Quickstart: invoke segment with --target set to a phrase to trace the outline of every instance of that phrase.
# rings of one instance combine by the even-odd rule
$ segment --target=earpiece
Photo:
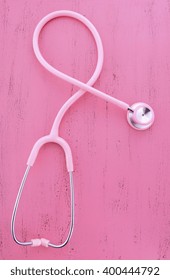
[[[154,112],[152,108],[148,105],[144,103],[140,102],[134,104],[128,108],[127,115],[128,123],[134,128],[138,130],[144,130],[148,128],[153,124],[154,120]]]

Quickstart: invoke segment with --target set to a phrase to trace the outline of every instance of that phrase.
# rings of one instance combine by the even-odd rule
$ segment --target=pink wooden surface
[[[0,259],[170,259],[170,171],[169,167],[170,153],[169,143],[170,93],[170,2],[166,0],[92,0],[60,0],[56,1],[0,0],[0,102],[1,106],[0,123],[1,146],[0,187]],[[127,124],[125,112],[87,93],[67,113],[61,125],[61,134],[72,147],[75,170],[74,174],[75,192],[75,226],[71,242],[63,249],[20,247],[13,242],[10,232],[10,220],[15,199],[31,148],[36,140],[49,132],[55,116],[62,104],[75,92],[76,88],[54,77],[41,67],[34,56],[32,48],[32,36],[35,26],[42,17],[50,12],[62,9],[74,10],[86,16],[97,28],[102,38],[105,54],[104,67],[95,87],[130,104],[140,101],[150,104],[155,110],[156,120],[153,128],[143,132],[135,131]],[[44,237],[54,242],[61,242],[67,234],[70,219],[69,204],[69,187],[63,152],[58,146],[52,144],[43,148],[32,171],[22,197],[16,224],[17,236],[22,240],[40,237]],[[55,67],[85,82],[91,77],[96,61],[96,51],[93,38],[83,25],[74,20],[63,18],[51,22],[44,28],[41,38],[41,46],[43,54]]]

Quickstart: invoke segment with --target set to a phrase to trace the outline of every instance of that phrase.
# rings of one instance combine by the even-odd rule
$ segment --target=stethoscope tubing
[[[33,36],[33,46],[34,52],[37,58],[41,65],[54,75],[61,79],[66,81],[74,85],[83,90],[80,95],[76,93],[72,99],[68,99],[67,104],[71,106],[83,93],[88,92],[93,94],[105,100],[106,101],[116,105],[125,110],[127,110],[130,106],[126,103],[106,94],[101,91],[96,89],[92,86],[97,79],[99,75],[98,73],[102,71],[103,61],[104,55],[102,42],[100,36],[98,32],[94,26],[88,19],[81,15],[75,12],[71,11],[61,10],[63,11],[56,11],[49,14],[42,19],[40,21],[35,29]],[[95,40],[96,45],[97,49],[98,58],[96,70],[94,74],[90,80],[86,84],[58,70],[51,65],[45,60],[40,51],[39,45],[39,41],[38,41],[40,33],[43,27],[51,20],[58,17],[63,17],[61,16],[66,16],[71,17],[78,20],[84,24],[91,32]],[[66,110],[69,108],[67,106]]]
[[[78,87],[80,89],[66,101],[57,114],[53,123],[50,133],[47,135],[42,137],[34,144],[27,162],[27,167],[22,180],[15,203],[12,215],[11,226],[12,237],[17,244],[25,246],[39,246],[41,245],[46,247],[61,248],[67,244],[71,237],[74,226],[74,215],[75,211],[74,202],[74,193],[73,172],[74,170],[72,154],[69,144],[61,137],[59,135],[59,128],[63,117],[69,108],[86,92],[92,93],[94,95],[103,99],[107,102],[109,102],[127,111],[127,118],[130,125],[135,129],[142,130],[149,128],[152,124],[154,120],[154,112],[150,106],[141,102],[133,104],[132,106],[111,96],[110,96],[103,92],[92,87],[98,78],[101,72],[103,64],[104,55],[102,42],[100,36],[92,23],[85,17],[73,11],[62,10],[60,11],[56,11],[49,14],[40,20],[35,29],[33,36],[33,48],[35,55],[42,66],[51,73],[57,77]],[[60,145],[65,154],[67,170],[69,174],[70,190],[70,227],[65,241],[58,245],[50,242],[49,240],[43,238],[39,239],[31,239],[31,241],[19,241],[16,236],[15,231],[15,222],[18,208],[22,193],[31,167],[33,166],[35,161],[42,146],[51,142]],[[84,24],[93,36],[96,44],[97,54],[97,60],[96,67],[93,74],[87,83],[84,83],[56,69],[45,60],[40,51],[39,44],[39,36],[42,29],[51,19],[62,17],[70,17],[76,19]]]
[[[70,82],[74,81],[73,84],[77,85],[81,84],[85,89],[80,89],[71,97],[66,101],[59,111],[54,121],[50,134],[43,137],[38,140],[34,145],[27,162],[27,167],[21,183],[15,203],[12,215],[11,224],[11,228],[12,236],[14,240],[18,245],[29,246],[38,246],[42,245],[46,247],[61,248],[65,246],[71,238],[74,226],[74,214],[75,210],[74,203],[74,194],[73,171],[73,163],[71,150],[67,142],[63,138],[59,137],[59,127],[63,117],[66,112],[74,102],[76,102],[86,91],[86,87],[87,85],[91,89],[90,85],[93,85],[98,78],[102,69],[103,63],[103,48],[101,40],[99,35],[96,29],[91,22],[81,15],[77,13],[70,11],[57,11],[48,15],[41,20],[38,24],[34,32],[33,37],[33,46],[34,52],[37,58],[42,65],[49,71],[53,74],[60,78]],[[70,190],[71,218],[69,231],[65,241],[58,245],[52,243],[48,240],[43,238],[39,239],[31,239],[31,241],[20,242],[17,238],[15,232],[15,222],[18,208],[22,193],[29,173],[30,169],[33,165],[37,157],[39,151],[41,147],[45,144],[51,142],[59,144],[63,149],[65,153],[67,168],[69,173],[70,183]],[[60,16],[67,16],[75,18],[79,20],[85,24],[89,28],[93,35],[96,43],[97,49],[98,58],[95,70],[92,76],[86,85],[77,80],[59,71],[46,62],[44,58],[43,58],[39,49],[39,42],[38,44],[39,35],[44,25],[50,20]]]

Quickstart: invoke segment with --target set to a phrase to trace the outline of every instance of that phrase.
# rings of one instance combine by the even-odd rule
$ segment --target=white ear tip
[[[153,124],[154,120],[154,112],[152,108],[148,105],[144,103],[140,102],[134,104],[128,108],[127,115],[128,123],[134,128],[138,130],[143,130],[147,129]]]

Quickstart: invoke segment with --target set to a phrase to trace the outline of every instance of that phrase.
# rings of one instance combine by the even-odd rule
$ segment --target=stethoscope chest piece
[[[37,140],[32,149],[27,162],[27,167],[20,186],[14,207],[11,222],[11,231],[14,241],[19,245],[36,247],[40,246],[58,248],[64,247],[70,240],[74,226],[74,194],[73,173],[74,169],[71,149],[69,145],[60,135],[59,130],[60,124],[66,112],[85,92],[91,93],[123,109],[127,112],[127,119],[132,128],[139,130],[144,130],[150,127],[154,121],[154,113],[152,108],[148,105],[141,102],[133,104],[132,106],[105,93],[93,87],[93,85],[97,80],[101,72],[103,63],[103,48],[101,39],[94,25],[85,17],[73,11],[62,10],[60,11],[55,11],[42,18],[35,29],[33,37],[33,49],[38,60],[42,65],[45,68],[54,75],[78,87],[78,91],[65,102],[59,111],[56,116],[50,132]],[[42,146],[48,143],[54,143],[60,145],[64,152],[66,160],[66,166],[69,173],[70,183],[70,225],[66,240],[59,244],[52,243],[46,238],[31,239],[28,241],[19,241],[16,236],[15,231],[15,223],[18,207],[30,168],[33,167],[35,161]],[[85,25],[93,35],[96,44],[97,52],[97,60],[96,67],[93,74],[87,83],[84,83],[56,69],[45,60],[41,53],[39,46],[39,35],[43,27],[51,20],[55,18],[64,17],[72,17]]]
[[[154,112],[152,108],[148,105],[144,103],[141,102],[133,104],[130,108],[129,106],[127,113],[127,118],[130,125],[134,128],[138,130],[143,130],[147,129],[153,124],[154,120]]]

